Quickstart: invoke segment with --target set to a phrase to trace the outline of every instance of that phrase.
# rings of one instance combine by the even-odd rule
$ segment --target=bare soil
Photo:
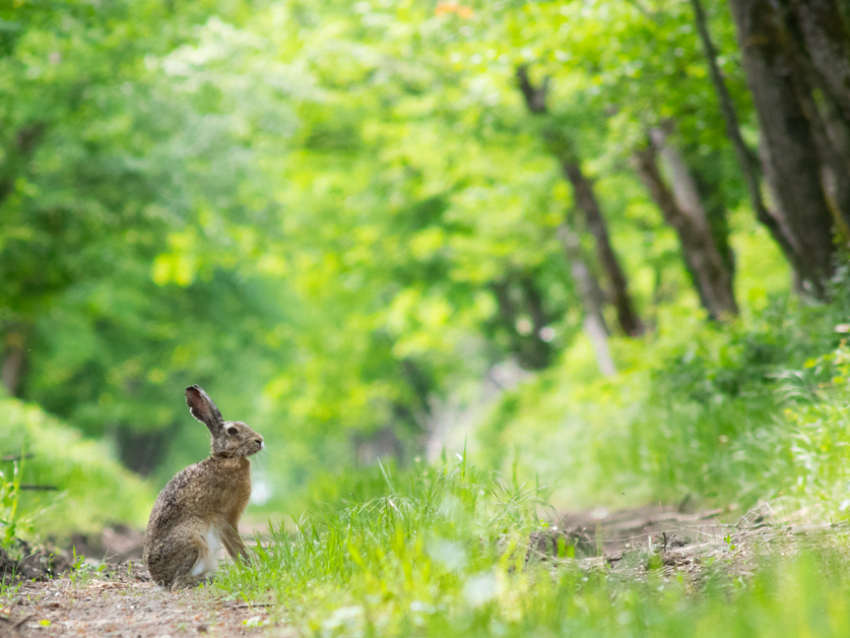
[[[141,562],[141,534],[135,530],[113,526],[97,537],[73,537],[77,553],[101,558],[74,572],[69,551],[34,550],[26,545],[19,547],[18,558],[0,552],[0,574],[15,572],[20,580],[0,601],[0,638],[71,636],[158,638],[182,636],[243,636],[272,634],[282,637],[297,635],[293,629],[277,623],[270,613],[270,602],[249,603],[227,599],[210,587],[173,593],[154,586]],[[554,565],[566,564],[587,571],[602,569],[613,577],[640,579],[655,571],[674,577],[684,575],[697,585],[710,571],[721,569],[726,575],[747,577],[753,572],[758,557],[768,551],[788,555],[805,544],[823,545],[832,539],[846,538],[850,530],[845,523],[811,523],[818,518],[813,512],[777,510],[777,504],[760,506],[743,514],[730,509],[683,512],[681,508],[654,506],[613,511],[597,510],[564,514],[552,526],[531,535],[525,561],[543,561]]]
[[[250,606],[233,601],[226,601],[202,589],[193,591],[167,592],[149,582],[123,582],[111,580],[93,580],[82,585],[75,584],[66,578],[47,582],[28,582],[21,587],[10,607],[3,609],[4,618],[0,619],[0,636],[94,636],[132,638],[146,638],[170,636],[241,636],[258,635],[269,623],[267,608],[262,606]]]
[[[132,638],[154,638],[200,636],[219,637],[259,635],[274,624],[269,615],[269,604],[262,602],[249,604],[242,601],[228,600],[210,588],[170,592],[154,585],[141,561],[143,535],[138,530],[117,526],[105,529],[101,535],[73,535],[62,549],[34,549],[23,543],[8,553],[0,551],[0,574],[16,582],[0,601],[0,638],[86,636]],[[76,571],[72,567],[75,555],[88,557]],[[295,635],[284,627],[276,629],[277,636]]]
[[[848,538],[850,527],[849,521],[823,522],[822,511],[796,510],[781,501],[761,504],[745,513],[729,508],[687,512],[672,506],[650,506],[612,511],[601,509],[563,514],[556,525],[531,535],[525,561],[572,564],[585,571],[604,569],[606,574],[625,579],[640,579],[657,570],[670,577],[686,576],[697,588],[708,576],[720,574],[733,577],[749,577],[757,570],[761,559],[767,556],[791,557],[802,548],[822,548]]]

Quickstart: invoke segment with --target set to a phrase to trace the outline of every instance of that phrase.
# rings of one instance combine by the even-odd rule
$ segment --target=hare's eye
[[[235,427],[232,426],[227,429],[228,434],[232,436],[237,434],[238,433],[238,429]]]

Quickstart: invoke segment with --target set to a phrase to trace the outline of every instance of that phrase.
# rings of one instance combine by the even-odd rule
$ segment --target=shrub
[[[62,534],[72,531],[88,532],[98,530],[107,522],[123,522],[143,526],[154,497],[149,486],[119,465],[104,442],[83,439],[81,434],[36,407],[11,398],[1,398],[0,403],[0,442],[0,457],[25,457],[19,461],[2,461],[0,482],[4,485],[0,507],[0,537],[11,537],[15,534],[32,535]],[[57,491],[18,491],[14,483],[55,486]]]

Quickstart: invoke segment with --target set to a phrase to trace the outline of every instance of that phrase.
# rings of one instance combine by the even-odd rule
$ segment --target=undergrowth
[[[23,454],[18,457],[11,456],[4,461],[9,464],[10,468],[0,469],[0,532],[0,548],[9,548],[17,536],[19,526],[21,522],[21,517],[19,511],[21,475],[21,469],[25,458]]]
[[[808,304],[779,295],[758,312],[725,325],[707,325],[682,313],[660,317],[656,333],[642,343],[624,339],[613,343],[621,371],[614,378],[587,378],[586,367],[567,357],[559,364],[504,395],[478,433],[477,459],[489,468],[503,468],[520,454],[529,470],[557,488],[553,500],[560,507],[583,507],[600,503],[616,506],[650,501],[737,504],[745,507],[780,494],[837,498],[832,479],[844,476],[846,433],[846,371],[828,370],[845,362],[850,316],[850,283],[844,270],[834,283],[830,304]]]
[[[121,522],[143,526],[153,500],[150,487],[114,460],[106,443],[84,440],[80,433],[63,424],[36,407],[11,398],[0,398],[0,456],[7,460],[0,460],[0,540],[7,548],[17,536],[35,540],[53,534],[99,531],[105,523]],[[21,485],[32,486],[37,489],[24,490]]]

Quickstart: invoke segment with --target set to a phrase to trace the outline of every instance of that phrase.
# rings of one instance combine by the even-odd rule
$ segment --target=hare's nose
[[[259,439],[255,439],[255,442],[260,446],[260,450],[264,448],[264,444],[263,440],[258,438]]]

